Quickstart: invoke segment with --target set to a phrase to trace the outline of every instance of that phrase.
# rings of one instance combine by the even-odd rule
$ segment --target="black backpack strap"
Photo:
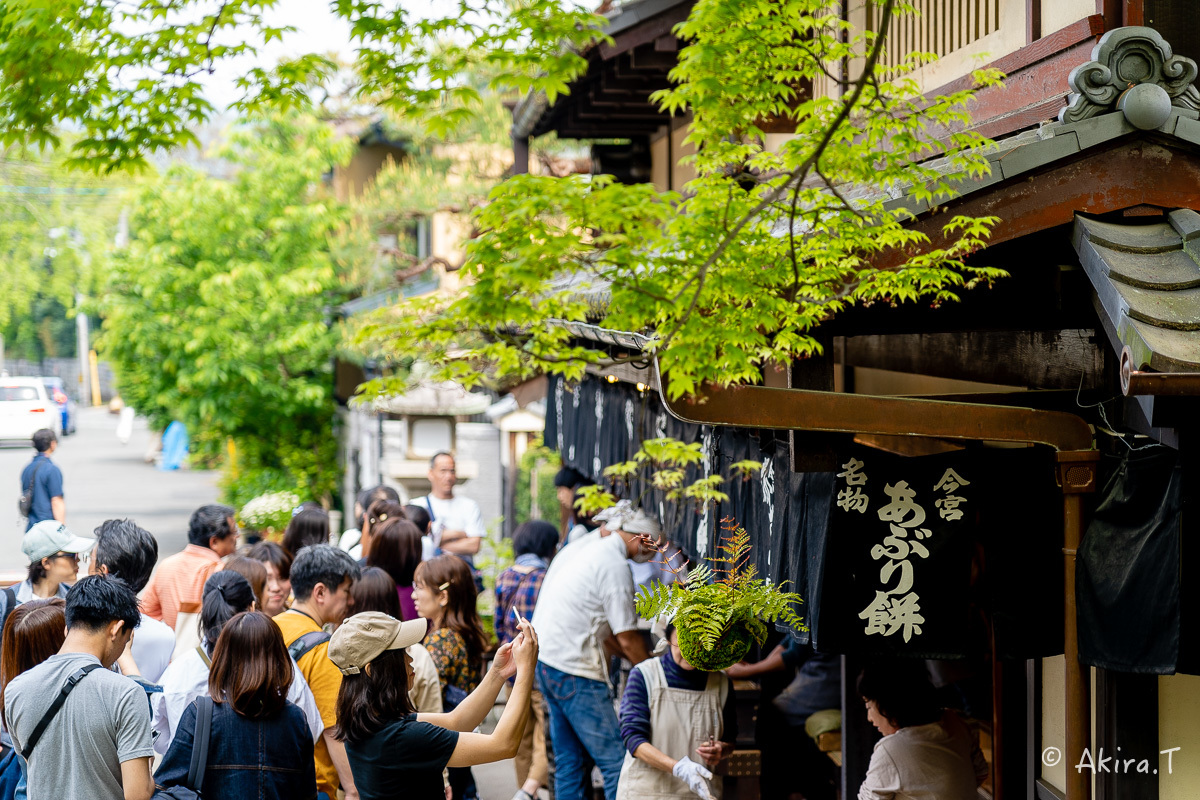
[[[297,638],[288,648],[288,652],[292,659],[297,662],[305,655],[318,646],[330,640],[332,635],[324,631],[310,631]]]
[[[50,459],[46,458],[44,461],[38,462],[34,465],[34,469],[31,475],[30,482],[27,490],[32,494],[36,482],[36,478],[41,466]]]
[[[202,786],[207,763],[212,724],[214,705],[213,699],[205,694],[196,699],[197,711],[191,758],[187,781],[187,787],[193,791],[199,793]]]
[[[0,631],[2,631],[3,627],[6,622],[9,615],[18,603],[15,592],[10,586],[3,588],[4,606],[3,612],[0,615]]]
[[[73,673],[64,684],[59,694],[33,731],[24,747],[19,749],[28,763],[33,751],[48,726],[58,713],[68,697],[78,683],[91,672],[101,668],[101,664],[88,664]]]

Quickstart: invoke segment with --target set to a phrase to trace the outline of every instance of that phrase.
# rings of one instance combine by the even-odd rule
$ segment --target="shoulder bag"
[[[206,770],[211,732],[214,703],[210,696],[205,695],[196,699],[197,713],[190,765],[186,785],[167,788],[158,788],[152,796],[152,800],[202,800],[201,788]]]
[[[48,459],[38,462],[35,466],[28,486],[23,488],[22,494],[19,496],[18,506],[21,516],[28,517],[32,510],[34,489],[38,472],[40,468]]]

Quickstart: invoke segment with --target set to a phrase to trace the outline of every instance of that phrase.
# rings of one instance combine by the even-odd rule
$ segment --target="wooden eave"
[[[675,25],[687,19],[695,0],[645,0],[625,7],[610,19],[604,30],[612,39],[611,43],[603,43],[582,54],[589,61],[586,73],[572,84],[570,93],[549,106],[543,97],[529,95],[514,110],[514,137],[538,136],[553,131],[563,138],[627,138],[653,134],[671,119],[649,100],[651,93],[669,87],[668,72],[675,66],[680,45],[672,31]]]
[[[1136,131],[1118,111],[1071,125],[1048,126],[1038,135],[1001,142],[990,156],[991,174],[983,179],[960,184],[958,196],[939,205],[901,199],[891,202],[892,207],[906,207],[918,214],[912,227],[930,236],[929,249],[945,246],[949,239],[941,231],[949,215],[998,216],[1001,221],[993,229],[989,240],[992,246],[1061,225],[1072,224],[1076,212],[1099,215],[1144,205],[1167,209],[1200,207],[1197,179],[1200,175],[1200,122],[1176,112],[1161,129],[1149,132]],[[899,262],[901,254],[884,255],[877,263],[885,267]]]

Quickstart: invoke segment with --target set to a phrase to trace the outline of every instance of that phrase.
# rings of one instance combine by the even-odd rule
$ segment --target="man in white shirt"
[[[94,530],[95,542],[89,561],[89,575],[110,575],[121,579],[136,593],[140,593],[147,584],[157,562],[159,545],[153,535],[130,520],[107,520]],[[130,654],[137,666],[140,677],[151,683],[157,683],[170,662],[176,643],[174,631],[166,624],[141,613],[141,622],[132,643]]]
[[[452,454],[443,451],[436,453],[431,459],[428,475],[432,491],[426,496],[414,499],[411,504],[427,509],[430,515],[432,526],[432,542],[435,548],[460,556],[473,567],[473,555],[479,552],[482,537],[487,534],[478,504],[469,498],[453,494],[457,479],[455,459]]]
[[[544,580],[532,620],[542,642],[536,677],[549,711],[549,731],[556,759],[555,794],[561,800],[582,800],[584,755],[590,755],[603,774],[606,800],[614,800],[625,752],[608,679],[604,645],[612,636],[625,657],[635,665],[648,657],[634,608],[634,586],[627,558],[643,564],[659,555],[656,545],[662,534],[658,523],[641,510],[630,509],[605,523],[612,535],[597,538],[581,545],[561,567],[549,570]]]

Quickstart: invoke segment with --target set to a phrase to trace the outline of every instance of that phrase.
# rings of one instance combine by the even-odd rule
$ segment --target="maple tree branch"
[[[851,92],[813,150],[800,165],[788,173],[788,179],[775,189],[769,191],[763,199],[743,215],[725,235],[701,265],[694,279],[696,287],[686,309],[669,332],[655,348],[656,352],[665,352],[696,309],[703,291],[709,269],[717,262],[747,225],[764,211],[776,203],[793,184],[803,182],[803,178],[815,167],[819,167],[821,157],[837,132],[857,105],[867,85],[874,81],[874,72],[883,48],[894,9],[895,0],[885,0],[881,15],[881,24],[860,76]]]

